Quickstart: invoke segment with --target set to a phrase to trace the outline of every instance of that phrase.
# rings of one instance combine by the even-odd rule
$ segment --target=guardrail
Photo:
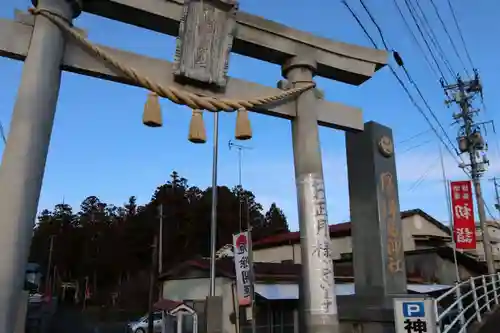
[[[456,284],[454,287],[435,299],[435,313],[438,333],[458,333],[467,332],[467,328],[473,323],[482,321],[484,315],[492,311],[495,305],[498,305],[500,300],[500,273],[496,274],[486,275],[471,278]]]

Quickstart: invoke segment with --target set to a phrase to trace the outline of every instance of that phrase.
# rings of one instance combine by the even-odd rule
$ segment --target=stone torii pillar
[[[332,254],[330,248],[330,238],[327,213],[324,180],[317,122],[317,99],[313,90],[300,95],[296,101],[296,108],[297,116],[292,122],[292,135],[297,196],[301,249],[302,278],[300,295],[302,296],[303,325],[307,332],[339,332],[339,326],[336,299],[334,291],[334,275]],[[316,62],[310,58],[302,57],[293,57],[282,66],[283,73],[291,85],[295,87],[312,82],[317,66]]]
[[[1,214],[0,253],[0,332],[13,332],[16,313],[24,282],[26,264],[28,255],[43,177],[53,124],[60,84],[61,70],[61,63],[64,53],[65,41],[61,31],[45,17],[37,17],[34,26],[30,45],[23,69],[21,81],[15,105],[7,142],[3,155],[0,171],[0,210]],[[79,2],[75,0],[62,1],[58,0],[39,0],[37,5],[41,8],[47,9],[57,13],[69,23],[82,11]]]
[[[314,36],[247,13],[237,12],[237,2],[233,0],[118,0],[83,1],[83,11],[173,36],[179,36],[175,63],[100,46],[108,54],[126,67],[132,67],[158,86],[169,87],[214,98],[250,100],[263,96],[275,96],[284,93],[281,89],[260,86],[254,83],[227,77],[226,73],[230,51],[282,66],[282,70],[290,85],[296,88],[310,84],[314,75],[356,85],[363,83],[385,64],[387,56],[386,52],[332,41]],[[26,61],[7,144],[0,170],[0,206],[2,229],[0,250],[0,332],[8,332],[20,285],[19,279],[24,269],[42,181],[58,93],[60,69],[111,81],[143,87],[145,85],[100,59],[69,37],[64,45],[59,28],[40,15],[34,19],[31,15],[17,14],[16,21],[0,20],[0,56]],[[249,110],[255,112],[291,120],[292,124],[295,171],[297,184],[304,282],[301,287],[306,332],[338,332],[337,306],[333,283],[334,277],[330,250],[322,165],[318,135],[318,125],[354,132],[362,131],[364,126],[360,109],[318,99],[314,90],[308,90],[296,98],[287,100],[280,104],[260,105]],[[69,23],[72,16],[80,12],[76,0],[39,0],[38,9],[47,9]],[[200,57],[193,59],[194,50]]]

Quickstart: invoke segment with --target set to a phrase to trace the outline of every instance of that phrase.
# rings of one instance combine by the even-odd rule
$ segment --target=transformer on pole
[[[482,194],[480,181],[482,176],[487,170],[489,163],[486,153],[488,149],[487,145],[481,133],[481,126],[487,123],[476,123],[474,117],[481,111],[473,106],[473,100],[479,96],[482,98],[482,86],[478,72],[475,68],[473,79],[465,81],[457,74],[456,83],[447,85],[443,85],[447,98],[444,104],[449,105],[456,104],[460,107],[459,112],[453,114],[454,120],[460,125],[457,137],[458,150],[460,154],[468,154],[470,163],[462,163],[458,166],[470,173],[473,182],[477,205],[484,250],[485,260],[488,268],[488,272],[492,275],[496,271],[493,258],[490,237],[487,229],[487,225],[484,201]]]

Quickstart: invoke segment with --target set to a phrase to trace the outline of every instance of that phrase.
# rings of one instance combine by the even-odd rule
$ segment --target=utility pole
[[[243,229],[243,198],[241,194],[242,190],[243,190],[242,185],[242,150],[250,150],[253,148],[234,143],[231,139],[228,143],[229,150],[232,150],[233,148],[237,149],[238,153],[238,184],[240,191],[238,195],[239,199],[239,227],[240,233]]]
[[[149,308],[148,319],[148,333],[154,333],[153,318],[154,308],[153,310],[154,300],[154,290],[156,282],[157,271],[156,270],[156,266],[158,258],[158,236],[155,236],[153,241],[152,248],[152,254],[150,274],[149,289],[149,297],[148,304]]]
[[[229,140],[228,145],[230,150],[235,147],[238,151],[238,176],[239,182],[238,181],[239,190],[238,194],[239,202],[239,227],[240,233],[243,229],[243,203],[245,199],[246,206],[246,224],[248,235],[248,247],[250,271],[251,291],[251,308],[252,318],[251,325],[252,333],[256,333],[257,331],[256,325],[255,308],[255,281],[253,261],[252,234],[252,227],[250,221],[250,208],[248,202],[248,197],[243,198],[242,175],[242,150],[249,150],[253,148],[237,144]]]
[[[163,203],[160,203],[159,208],[159,233],[158,237],[159,239],[158,260],[158,275],[162,274],[163,266],[163,210],[164,206]],[[160,288],[160,297],[162,297],[161,290],[163,288]]]
[[[162,273],[163,269],[163,237],[164,239],[163,230],[163,215],[164,209],[163,211],[164,206],[161,202],[158,209],[159,219],[159,232],[158,239],[159,237],[158,256],[158,275],[159,277]],[[165,319],[164,312],[162,309],[162,320],[161,333],[165,333]],[[159,288],[159,300],[163,300],[163,284],[160,284],[158,290]],[[174,191],[175,189],[175,185],[177,184],[174,184]]]
[[[50,287],[51,285],[51,275],[53,251],[54,241],[54,235],[53,235],[51,236],[50,237],[50,241],[48,259],[48,264],[46,273],[45,286],[45,293],[47,293],[50,289],[50,295],[46,295],[50,297],[52,296],[52,291]]]
[[[464,81],[457,74],[457,82],[453,84],[447,85],[442,84],[447,98],[445,102],[447,105],[456,104],[460,106],[460,112],[453,114],[454,119],[460,126],[457,140],[460,153],[469,153],[470,164],[462,163],[459,166],[465,170],[469,168],[474,187],[482,236],[485,259],[488,269],[489,274],[494,274],[496,271],[492,254],[492,250],[487,225],[484,202],[481,187],[481,177],[486,170],[486,167],[489,163],[485,153],[487,147],[481,134],[481,125],[486,123],[476,123],[474,117],[479,113],[479,109],[473,107],[472,102],[474,98],[478,95],[482,96],[482,88],[477,70],[474,68],[474,77],[472,80]]]
[[[489,179],[494,182],[495,194],[496,201],[495,206],[495,207],[500,213],[500,198],[499,191],[498,189],[500,185],[498,183],[498,178],[496,177],[491,178],[493,179]]]

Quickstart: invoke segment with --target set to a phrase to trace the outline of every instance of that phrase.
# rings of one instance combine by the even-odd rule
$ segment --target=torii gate
[[[316,75],[359,86],[386,64],[387,52],[337,42],[314,36],[262,18],[238,11],[237,0],[82,0],[34,0],[35,16],[17,12],[15,21],[0,19],[0,55],[25,62],[8,138],[0,170],[0,208],[2,223],[0,238],[0,332],[12,332],[17,303],[40,193],[60,84],[61,69],[120,83],[146,87],[159,95],[194,108],[190,136],[192,142],[205,142],[200,110],[219,111],[238,111],[237,138],[246,139],[252,137],[245,109],[291,120],[295,173],[297,183],[303,284],[301,288],[304,310],[304,321],[307,332],[339,332],[333,269],[329,244],[322,164],[318,135],[318,125],[350,131],[363,131],[361,109],[323,100],[316,92],[312,79]],[[101,55],[81,38],[83,32],[69,26],[82,11],[178,37],[175,63],[100,46]],[[230,51],[279,65],[288,83],[272,88],[226,76]],[[151,126],[162,125],[156,97],[153,93],[145,109],[144,123]]]

